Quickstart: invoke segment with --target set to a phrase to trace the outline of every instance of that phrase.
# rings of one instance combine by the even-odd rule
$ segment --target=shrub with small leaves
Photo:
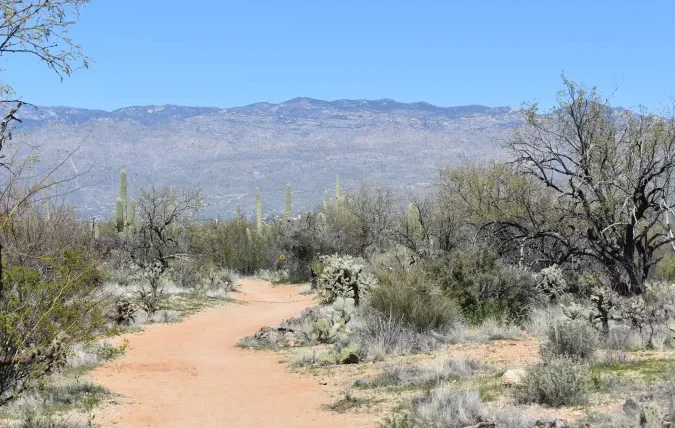
[[[541,348],[541,354],[546,358],[564,357],[572,359],[576,361],[588,361],[592,359],[596,351],[598,340],[598,334],[588,321],[580,320],[564,320],[553,322],[549,327],[547,341]]]
[[[545,404],[556,407],[581,404],[586,401],[587,384],[590,378],[588,367],[568,358],[552,358],[529,368],[522,382],[515,390],[517,400],[522,403],[534,403]]]

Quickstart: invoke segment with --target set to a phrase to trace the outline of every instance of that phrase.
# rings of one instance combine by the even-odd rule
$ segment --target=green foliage
[[[4,356],[0,364],[0,405],[11,400],[42,377],[58,369],[64,362],[65,355],[71,344],[91,340],[97,328],[103,325],[99,303],[94,294],[103,276],[98,269],[84,254],[65,250],[59,257],[44,259],[40,269],[9,265],[4,271],[5,296],[0,302],[0,355]]]
[[[675,282],[675,255],[669,251],[664,254],[663,257],[656,266],[656,275],[655,275],[658,280],[673,283]]]
[[[401,268],[393,271],[385,269],[378,271],[378,286],[373,288],[368,299],[368,306],[374,309],[383,316],[389,316],[400,320],[410,327],[418,331],[441,328],[459,320],[461,316],[461,309],[455,299],[449,296],[429,279],[423,267],[418,266],[407,270]]]
[[[189,228],[189,247],[188,251],[191,256],[191,261],[202,269],[232,269],[243,274],[252,275],[260,269],[271,269],[278,259],[279,253],[276,249],[277,230],[273,228],[269,234],[260,235],[256,233],[251,233],[252,226],[249,222],[232,220],[227,222],[194,225]],[[271,254],[275,254],[273,260]]]
[[[577,361],[589,361],[593,359],[597,347],[598,339],[598,333],[587,320],[580,319],[576,320],[569,320],[555,321],[550,324],[546,343],[542,345],[541,352],[544,357],[549,358],[558,358],[562,357]]]
[[[456,301],[462,309],[465,319],[472,323],[479,324],[485,319],[492,318],[508,322],[522,323],[527,320],[531,309],[536,300],[536,284],[530,272],[503,265],[495,254],[483,249],[466,248],[455,251],[448,259],[443,257],[432,259],[424,263],[423,269],[428,277],[441,287],[445,294]]]
[[[555,358],[549,359],[529,368],[526,375],[522,380],[522,384],[517,386],[515,391],[517,400],[522,403],[534,403],[545,404],[555,407],[583,404],[586,400],[587,386],[590,379],[588,367],[567,358]]]

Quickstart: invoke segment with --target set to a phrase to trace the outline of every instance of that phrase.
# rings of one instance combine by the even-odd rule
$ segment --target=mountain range
[[[221,213],[225,217],[232,216],[238,203],[243,213],[254,214],[255,187],[260,187],[264,213],[268,216],[283,212],[285,184],[290,183],[293,190],[293,211],[297,212],[320,205],[326,190],[332,191],[337,174],[344,190],[356,189],[363,183],[388,185],[400,193],[430,190],[441,168],[462,162],[503,157],[502,144],[523,121],[521,112],[513,108],[479,106],[439,107],[426,103],[401,103],[390,99],[325,101],[306,98],[296,98],[279,104],[258,103],[236,108],[190,107],[172,105],[127,107],[110,112],[68,107],[24,106],[18,115],[22,120],[15,133],[20,141],[39,146],[41,163],[67,162],[62,167],[74,172],[89,171],[77,181],[78,190],[69,196],[81,217],[108,217],[115,204],[119,167],[127,169],[130,196],[134,196],[140,185],[201,186],[206,197],[205,218]]]

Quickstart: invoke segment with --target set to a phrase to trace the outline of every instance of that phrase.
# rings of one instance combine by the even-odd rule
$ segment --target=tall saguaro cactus
[[[339,202],[340,198],[340,179],[339,175],[336,176],[335,193],[335,200],[336,206]]]
[[[124,206],[121,198],[119,196],[116,200],[116,215],[115,213],[116,221],[116,227],[118,231],[118,232],[122,232],[124,229],[124,214],[123,210]]]
[[[285,211],[285,219],[287,223],[290,222],[292,214],[292,210],[291,189],[291,185],[287,184],[286,188]]]
[[[259,188],[256,188],[256,221],[257,231],[258,233],[262,233],[262,213],[261,196]]]
[[[326,215],[328,213],[329,203],[329,193],[327,189],[324,193],[323,210]]]
[[[125,169],[121,166],[120,171],[120,177],[118,197],[116,201],[116,206],[114,218],[114,222],[118,232],[123,232],[125,229],[133,224],[135,215],[135,200],[131,198],[128,209],[127,207],[127,174]]]
[[[241,220],[241,211],[240,206],[238,203],[236,207],[235,217],[237,225],[239,225]]]
[[[122,202],[122,212],[123,216],[122,221],[126,226],[127,218],[127,174],[125,169],[122,166],[120,169],[120,173],[119,192],[118,196]]]

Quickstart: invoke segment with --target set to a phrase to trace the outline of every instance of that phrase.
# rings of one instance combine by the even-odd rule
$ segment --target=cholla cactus
[[[321,256],[320,259],[323,265],[323,271],[318,279],[318,286],[320,290],[320,294],[325,303],[331,303],[336,301],[338,297],[349,298],[353,298],[355,307],[359,305],[362,294],[368,291],[376,282],[375,278],[370,274],[363,272],[364,266],[351,256],[341,256],[336,254],[329,256]]]
[[[561,268],[555,264],[545,268],[535,275],[538,290],[548,297],[552,300],[559,298],[568,287]]]

